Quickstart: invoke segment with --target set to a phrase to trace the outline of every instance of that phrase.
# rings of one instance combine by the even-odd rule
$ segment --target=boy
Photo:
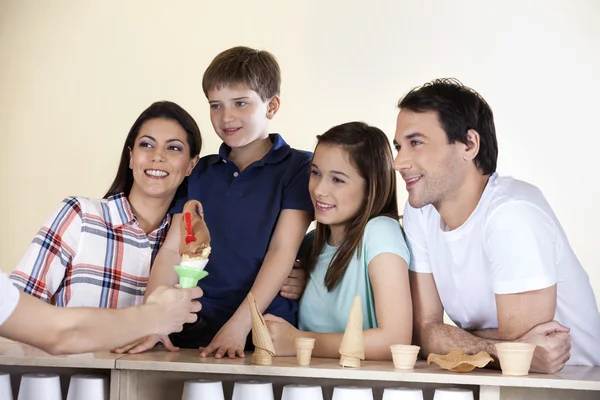
[[[189,179],[187,196],[179,200],[171,211],[174,215],[168,235],[155,261],[149,280],[147,294],[151,293],[157,286],[177,283],[178,278],[172,267],[179,263],[180,215],[184,203],[190,199],[197,199],[203,204],[205,219],[211,234],[211,254],[206,270],[210,274],[199,283],[204,292],[202,309],[197,323],[170,337],[150,337],[145,342],[122,349],[137,352],[145,351],[161,340],[168,350],[176,350],[176,346],[191,348],[200,347],[202,357],[215,352],[215,358],[244,356],[244,350],[251,324],[249,309],[245,299],[249,291],[253,293],[260,310],[280,316],[292,324],[296,323],[297,302],[281,297],[278,293],[289,273],[304,235],[312,219],[313,208],[308,191],[310,153],[290,148],[279,134],[269,134],[269,122],[276,114],[280,105],[280,69],[273,54],[244,47],[235,47],[218,54],[203,75],[203,90],[209,102],[212,126],[223,142],[218,154],[202,157]]]

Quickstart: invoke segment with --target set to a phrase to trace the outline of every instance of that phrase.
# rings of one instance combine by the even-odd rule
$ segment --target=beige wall
[[[2,217],[0,267],[7,271],[12,268],[45,218],[65,195],[102,196],[113,176],[124,137],[138,114],[154,100],[167,99],[177,102],[193,114],[200,125],[206,144],[203,154],[214,152],[219,144],[208,119],[208,108],[201,90],[201,73],[219,51],[238,44],[268,49],[278,57],[283,71],[282,107],[272,126],[297,148],[312,149],[315,135],[335,124],[352,120],[364,120],[393,135],[397,101],[408,89],[434,77],[454,76],[483,93],[495,111],[500,147],[499,171],[534,183],[543,190],[567,232],[574,249],[590,275],[596,291],[600,295],[600,250],[600,214],[594,211],[600,200],[596,170],[600,79],[600,1],[509,0],[500,2],[465,1],[358,0],[342,1],[198,1],[0,0],[0,180]],[[404,188],[399,189],[401,200],[405,200]]]

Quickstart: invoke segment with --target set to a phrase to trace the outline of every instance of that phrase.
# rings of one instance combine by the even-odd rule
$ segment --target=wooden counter
[[[107,352],[72,356],[51,356],[39,350],[19,344],[0,343],[0,371],[12,373],[15,387],[20,374],[33,371],[59,373],[63,377],[65,393],[70,373],[100,373],[111,377],[111,400],[156,400],[181,398],[184,380],[201,378],[222,380],[224,384],[226,399],[230,399],[233,383],[240,380],[258,379],[273,382],[277,400],[283,385],[293,383],[308,383],[322,385],[326,399],[330,399],[334,385],[356,385],[373,387],[376,399],[381,399],[382,388],[398,386],[417,387],[424,389],[425,399],[430,399],[436,387],[465,387],[473,390],[480,400],[553,399],[589,399],[600,398],[600,368],[568,367],[556,375],[531,374],[525,377],[503,376],[499,371],[480,369],[467,373],[452,373],[441,369],[435,365],[429,366],[423,361],[418,362],[414,371],[404,372],[394,370],[392,362],[364,362],[359,369],[341,368],[335,359],[313,358],[310,367],[298,367],[294,357],[275,357],[271,366],[250,365],[250,357],[243,359],[229,359],[201,358],[197,350],[183,350],[175,354],[159,350],[136,355],[118,355]]]

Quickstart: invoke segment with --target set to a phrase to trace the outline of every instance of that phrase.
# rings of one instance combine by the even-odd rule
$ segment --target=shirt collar
[[[291,148],[279,134],[275,133],[273,134],[269,134],[269,138],[273,144],[268,152],[258,163],[258,165],[267,164],[276,164],[282,161],[290,152]],[[228,162],[228,156],[231,151],[231,147],[230,147],[224,143],[222,143],[219,149],[219,158],[215,157],[214,162]]]
[[[137,219],[125,194],[126,193],[121,192],[107,198],[107,205],[112,226],[120,226],[133,224],[137,224]],[[163,219],[160,226],[157,230],[164,230],[170,222],[170,215],[167,213]]]

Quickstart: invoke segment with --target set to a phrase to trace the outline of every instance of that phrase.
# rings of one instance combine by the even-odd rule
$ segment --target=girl
[[[294,339],[298,337],[312,337],[316,339],[313,355],[320,357],[339,357],[339,349],[354,297],[361,295],[366,360],[391,360],[390,344],[410,344],[412,332],[412,307],[408,276],[409,253],[398,219],[395,173],[392,167],[393,157],[387,137],[380,129],[358,122],[352,122],[337,126],[317,137],[318,141],[312,161],[309,187],[317,222],[308,268],[310,275],[299,309],[299,330],[279,318],[269,315],[265,316],[274,341],[277,355],[295,355]]]
[[[41,228],[20,262],[10,276],[14,284],[22,291],[59,306],[81,306],[111,308],[134,306],[142,303],[151,265],[166,234],[171,219],[167,213],[181,184],[192,171],[198,161],[202,143],[200,132],[195,120],[183,109],[175,103],[163,101],[154,103],[141,114],[131,128],[124,144],[116,177],[103,199],[72,197],[65,199]]]

